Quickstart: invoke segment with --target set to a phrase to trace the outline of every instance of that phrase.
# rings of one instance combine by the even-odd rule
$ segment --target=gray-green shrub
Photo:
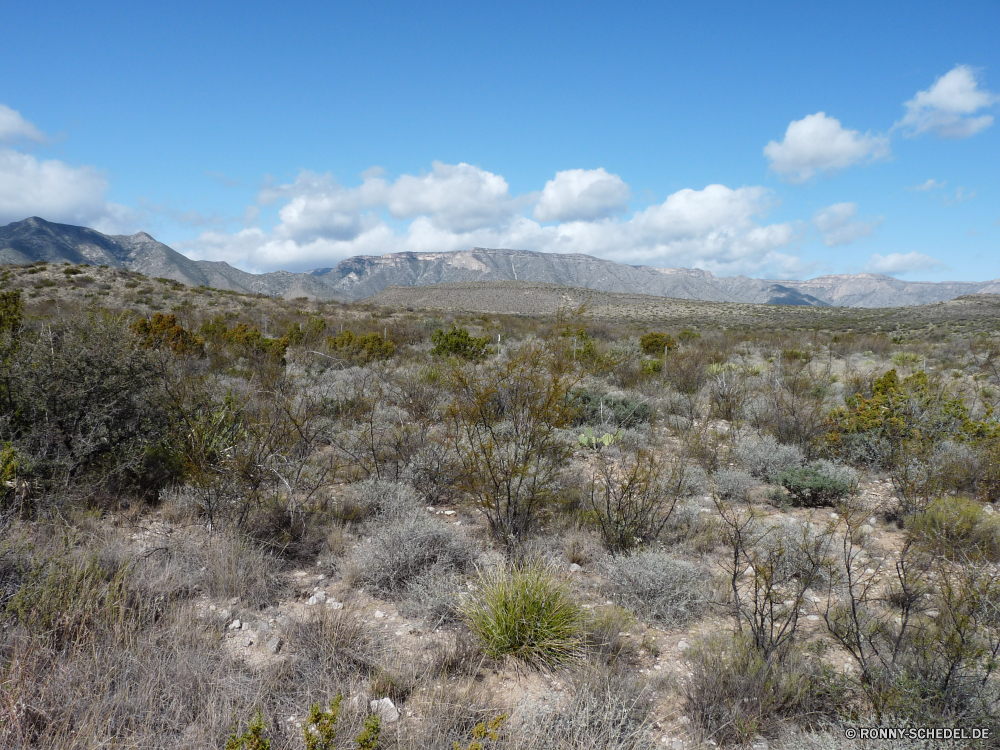
[[[708,588],[705,574],[691,563],[674,559],[662,552],[648,550],[606,560],[602,567],[607,582],[606,594],[621,606],[633,611],[642,619],[655,621],[662,625],[676,625],[684,623],[694,617],[699,606],[708,600]]]

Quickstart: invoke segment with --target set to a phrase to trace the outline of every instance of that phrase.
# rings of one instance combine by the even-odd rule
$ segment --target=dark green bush
[[[848,480],[825,473],[816,465],[801,467],[789,467],[776,476],[776,481],[790,493],[792,505],[798,507],[819,507],[828,505],[851,494],[853,488]]]
[[[485,337],[472,337],[467,329],[454,326],[448,331],[439,329],[432,333],[431,339],[434,346],[431,352],[433,356],[455,356],[466,360],[477,361],[485,358],[490,341]]]
[[[625,395],[600,395],[585,389],[574,392],[571,396],[580,409],[573,421],[573,426],[590,425],[612,425],[618,428],[629,428],[650,422],[656,411],[645,400]]]

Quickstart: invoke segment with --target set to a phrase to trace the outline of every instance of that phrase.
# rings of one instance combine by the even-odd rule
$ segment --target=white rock
[[[383,721],[387,723],[392,723],[398,720],[400,716],[398,711],[390,698],[384,698],[370,701],[370,710],[375,714]]]
[[[321,604],[327,601],[327,597],[324,592],[320,591],[311,596],[308,601],[308,605],[314,605]]]
[[[448,516],[452,516],[456,515],[456,511],[452,510],[446,510],[448,511],[444,511],[444,515]]]
[[[877,525],[877,518],[873,516],[868,519],[868,524],[874,527],[875,526]]]
[[[229,626],[229,630],[238,630],[242,628],[242,623],[239,619],[235,619]]]
[[[278,654],[283,644],[283,640],[277,637],[273,637],[265,643],[265,650],[272,654]]]
[[[806,620],[813,621],[819,621],[820,617],[817,615],[808,615]]]
[[[995,511],[992,505],[988,504],[984,504],[983,508],[983,512],[988,515],[992,515]]]
[[[344,603],[332,600],[328,600],[326,604],[329,609],[335,611],[344,609]]]
[[[572,572],[579,572],[583,570],[582,566],[578,564],[574,563],[569,566],[569,571]]]
[[[682,640],[678,642],[677,647],[679,651],[683,652],[689,649],[690,645],[686,641]]]
[[[374,615],[375,619],[381,619],[386,617],[386,614],[380,610],[375,610]]]

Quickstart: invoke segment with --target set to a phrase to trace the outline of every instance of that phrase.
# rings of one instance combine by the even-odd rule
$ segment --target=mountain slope
[[[87,228],[58,224],[34,217],[0,228],[0,263],[67,262],[125,267],[153,277],[174,279],[184,284],[275,296],[356,301],[370,297],[391,286],[412,287],[452,283],[527,281],[612,292],[717,302],[738,302],[804,306],[893,307],[948,301],[962,295],[1000,292],[1000,280],[981,282],[909,282],[878,274],[830,275],[802,281],[757,279],[740,276],[718,278],[700,269],[669,269],[627,265],[580,254],[541,253],[523,250],[473,248],[467,251],[412,253],[349,257],[332,267],[301,273],[282,272],[250,274],[222,262],[191,260],[143,232],[132,235],[108,236]]]

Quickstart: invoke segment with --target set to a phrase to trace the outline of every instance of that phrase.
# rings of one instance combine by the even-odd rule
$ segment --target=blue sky
[[[145,230],[191,257],[226,261],[248,270],[301,270],[332,265],[349,255],[465,249],[474,245],[588,254],[662,267],[701,267],[720,275],[802,277],[869,270],[919,280],[1000,278],[1000,108],[1000,4],[991,0],[971,3],[695,3],[169,3],[7,3],[0,66],[0,225],[32,215],[118,234]]]

